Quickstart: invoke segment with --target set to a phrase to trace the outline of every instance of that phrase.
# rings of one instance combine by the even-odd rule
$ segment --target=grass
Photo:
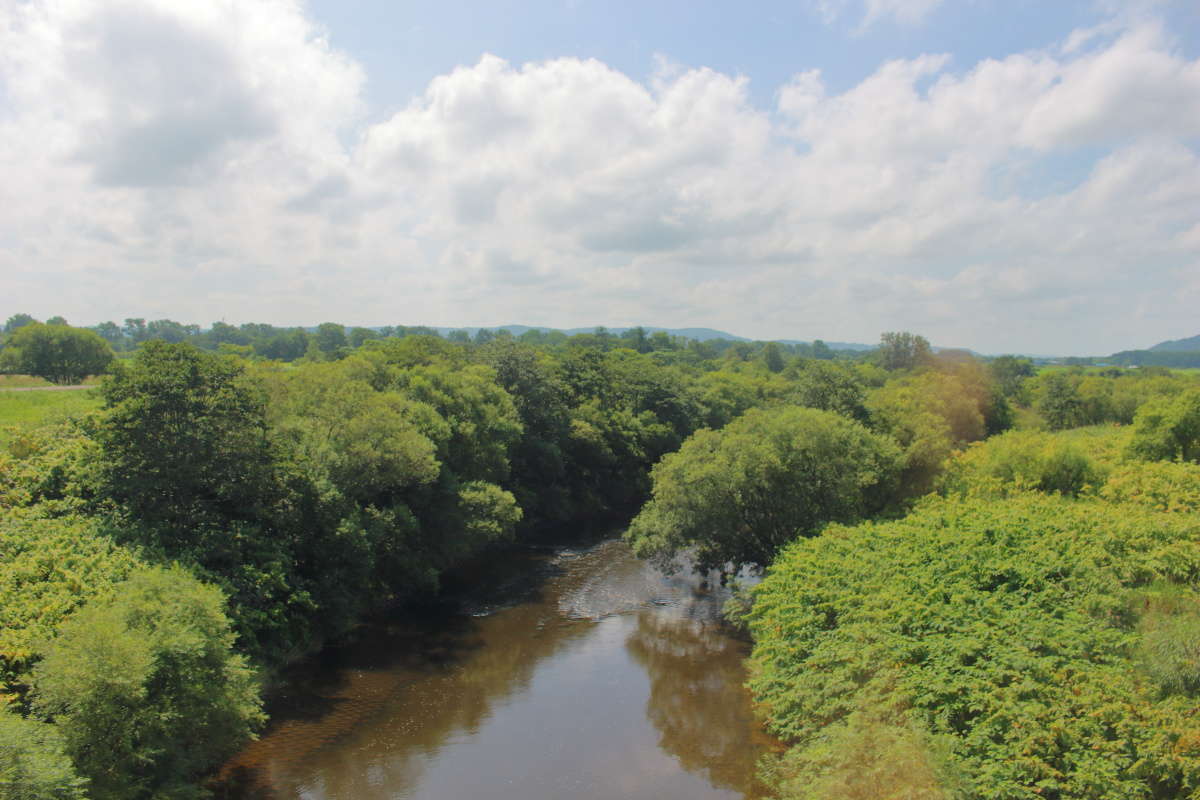
[[[12,392],[0,391],[0,447],[6,447],[14,435],[21,430],[68,416],[84,413],[99,408],[101,404],[101,397],[94,389],[83,390]]]
[[[0,374],[0,389],[49,387],[55,385],[39,377],[28,375]],[[86,385],[96,385],[100,382],[101,376],[89,376],[81,382]]]

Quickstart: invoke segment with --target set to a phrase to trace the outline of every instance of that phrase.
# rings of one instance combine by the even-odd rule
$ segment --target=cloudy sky
[[[197,322],[396,324],[715,327],[751,337],[875,341],[882,330],[911,329],[938,343],[994,352],[1105,353],[1200,333],[1200,3],[1124,0],[800,0],[753,4],[580,0],[417,3],[363,0],[0,0],[0,314],[64,315],[75,325],[134,316]]]

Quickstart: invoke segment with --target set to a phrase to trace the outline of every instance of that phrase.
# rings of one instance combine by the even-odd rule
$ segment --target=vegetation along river
[[[270,705],[271,727],[222,769],[219,795],[228,798],[377,798],[527,800],[638,798],[702,800],[756,798],[755,761],[773,745],[753,721],[742,662],[749,645],[733,637],[719,616],[725,591],[689,575],[666,576],[634,558],[623,541],[609,538],[580,545],[531,549],[494,558],[454,578],[441,606],[415,621],[373,623],[360,629],[351,641],[329,649],[292,671]]]

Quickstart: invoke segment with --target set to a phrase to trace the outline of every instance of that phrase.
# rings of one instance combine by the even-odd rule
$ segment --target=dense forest
[[[728,576],[747,564],[766,573],[728,611],[754,637],[750,686],[768,727],[790,746],[762,768],[781,798],[1168,798],[1200,791],[1200,593],[1200,380],[1168,369],[1037,368],[1029,359],[933,351],[920,335],[888,332],[869,353],[836,352],[823,345],[697,341],[636,329],[625,332],[436,335],[428,329],[198,327],[133,319],[88,330],[17,315],[6,325],[0,368],[67,385],[102,372],[91,407],[10,428],[0,454],[0,730],[0,790],[18,798],[196,797],[208,772],[263,725],[261,689],[278,668],[344,631],[370,611],[436,594],[440,576],[480,552],[569,523],[625,522],[634,552],[669,568],[682,556]]]

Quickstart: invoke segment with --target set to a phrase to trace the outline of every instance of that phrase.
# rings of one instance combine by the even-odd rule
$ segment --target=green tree
[[[1051,430],[1062,430],[1083,424],[1084,407],[1075,382],[1067,375],[1057,371],[1046,375],[1042,379],[1039,393],[1038,410],[1045,419]]]
[[[47,319],[45,324],[52,325],[67,326],[68,324],[67,320],[60,315],[56,315]]]
[[[194,779],[236,750],[263,719],[255,677],[242,656],[233,653],[234,635],[222,608],[225,599],[217,588],[203,584],[178,566],[170,568],[148,568],[134,573],[115,595],[94,601],[65,623],[33,672],[38,711],[53,717],[78,770],[90,780],[89,794],[96,800],[161,797],[195,797]]]
[[[316,348],[327,358],[334,357],[340,349],[346,347],[348,343],[344,326],[336,323],[328,322],[319,325],[315,335]]]
[[[778,343],[774,342],[768,342],[765,346],[763,352],[763,363],[770,372],[774,373],[778,373],[783,371],[786,365],[786,361],[782,351]]]
[[[66,752],[59,732],[54,725],[22,717],[0,707],[0,796],[9,800],[86,800],[85,781],[78,776]]]
[[[1135,457],[1150,460],[1165,460],[1200,461],[1200,389],[1192,389],[1173,396],[1156,397],[1147,402],[1138,410],[1134,423],[1134,432],[1129,447],[1130,453]]]
[[[912,369],[929,363],[932,353],[929,343],[924,337],[908,332],[884,332],[881,336],[877,357],[881,366],[888,370]]]
[[[781,546],[799,536],[812,536],[827,522],[853,520],[882,507],[890,496],[901,453],[893,442],[838,414],[814,409],[785,407],[767,410],[752,409],[720,431],[701,430],[687,440],[678,452],[667,456],[652,470],[653,497],[631,524],[627,536],[637,554],[667,564],[685,549],[694,548],[700,570],[746,564],[767,565]]]
[[[6,371],[34,375],[61,385],[77,383],[85,377],[105,372],[113,358],[112,349],[102,337],[93,331],[61,325],[33,323],[21,327],[11,335],[3,354],[3,366]]]
[[[20,328],[38,322],[35,318],[28,314],[21,313],[9,317],[5,324],[4,329],[5,332],[11,334]]]
[[[386,338],[379,332],[369,328],[359,327],[355,327],[351,329],[348,338],[349,346],[355,348],[359,347],[365,342],[369,340]]]
[[[796,370],[795,387],[791,400],[798,405],[835,412],[865,423],[869,417],[865,404],[866,394],[865,385],[853,368],[830,361],[804,360],[799,362],[800,368]]]
[[[107,341],[114,350],[119,350],[123,349],[125,342],[125,337],[120,327],[111,321],[107,321],[94,326],[94,330]]]
[[[1003,355],[988,361],[988,366],[995,381],[1001,393],[1007,398],[1024,402],[1025,397],[1023,389],[1026,378],[1034,377],[1035,371],[1031,359],[1010,355]]]
[[[135,346],[140,344],[148,338],[146,323],[144,318],[125,318],[123,325],[122,330],[125,335]]]
[[[126,507],[136,519],[158,527],[164,534],[184,541],[207,523],[259,519],[263,508],[275,499],[271,475],[274,457],[267,437],[263,396],[233,359],[201,352],[191,345],[148,341],[129,367],[118,370],[102,388],[108,415],[96,434],[102,446],[101,465],[103,492]]]

